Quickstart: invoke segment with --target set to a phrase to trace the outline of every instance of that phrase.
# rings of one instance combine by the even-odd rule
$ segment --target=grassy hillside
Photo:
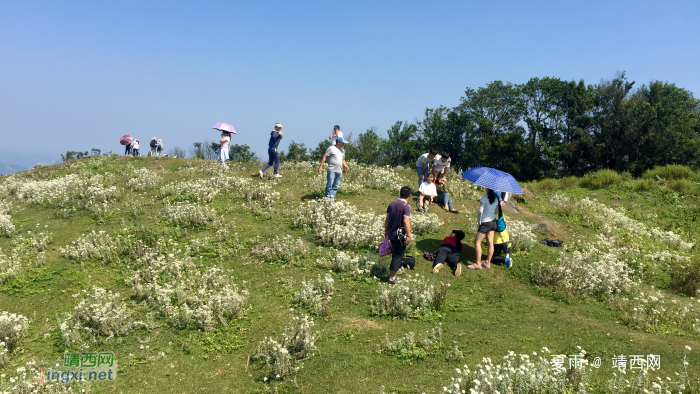
[[[15,392],[59,392],[70,389],[97,392],[286,392],[290,393],[371,392],[434,393],[473,388],[487,392],[510,385],[513,392],[535,392],[534,387],[550,387],[552,392],[637,392],[642,389],[700,392],[700,300],[696,299],[700,281],[700,261],[695,241],[700,225],[699,174],[682,167],[659,168],[638,179],[607,171],[576,178],[528,183],[525,197],[505,209],[510,232],[517,245],[513,268],[466,270],[456,278],[446,268],[434,276],[422,253],[436,249],[453,228],[473,233],[480,192],[453,174],[448,184],[458,215],[433,205],[429,213],[411,212],[416,237],[408,253],[416,258],[416,269],[399,274],[408,281],[400,287],[384,284],[388,259],[375,255],[383,233],[383,212],[404,184],[416,185],[415,172],[353,165],[345,176],[335,205],[317,200],[326,180],[311,163],[283,164],[281,179],[259,178],[255,164],[234,164],[226,170],[216,163],[198,160],[97,157],[0,177],[0,337],[7,336],[0,348],[0,388]],[[65,352],[113,351],[119,363],[116,381],[83,383],[31,383],[33,370],[62,363]],[[630,370],[633,362],[627,360],[627,374],[613,374],[616,355],[660,355],[660,369],[644,374]],[[553,369],[553,355],[581,355],[583,366],[565,373]],[[564,240],[563,248],[547,247],[538,242],[544,238]],[[473,244],[461,253],[464,265],[474,261]],[[548,222],[548,231],[534,232],[529,225]],[[495,366],[507,362],[514,370]]]

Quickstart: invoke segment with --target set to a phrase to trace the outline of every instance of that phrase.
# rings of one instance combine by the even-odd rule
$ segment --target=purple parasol
[[[212,129],[216,129],[218,130],[235,134],[237,134],[235,129],[234,128],[234,127],[229,124],[225,123],[218,123],[212,127],[214,128]]]

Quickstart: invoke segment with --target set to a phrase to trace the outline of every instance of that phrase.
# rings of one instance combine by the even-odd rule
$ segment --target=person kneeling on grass
[[[465,233],[460,230],[453,230],[451,234],[443,240],[443,244],[433,253],[434,259],[432,273],[435,274],[444,266],[445,260],[452,270],[455,276],[460,276],[461,272],[460,253],[462,249],[462,245],[461,241],[465,238]]]
[[[434,182],[435,179],[432,173],[428,175],[428,181],[421,184],[419,188],[419,193],[420,195],[417,204],[417,209],[422,212],[426,212],[428,210],[428,206],[432,203],[432,199],[438,196],[437,195],[436,186]]]
[[[492,257],[491,262],[500,265],[504,265],[508,268],[511,268],[513,263],[513,259],[509,257],[512,249],[512,243],[509,238],[508,230],[505,230],[501,232],[494,232],[494,252]],[[502,252],[505,253],[505,257],[500,256]]]

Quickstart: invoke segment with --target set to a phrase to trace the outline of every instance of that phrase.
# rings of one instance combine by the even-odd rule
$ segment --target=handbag
[[[385,237],[379,249],[379,257],[384,257],[384,256],[392,254],[393,250],[392,244],[388,238],[389,237]]]
[[[499,232],[506,230],[506,225],[503,214],[500,202],[500,198],[499,197],[498,209],[499,213],[499,217],[497,221],[496,231]]]

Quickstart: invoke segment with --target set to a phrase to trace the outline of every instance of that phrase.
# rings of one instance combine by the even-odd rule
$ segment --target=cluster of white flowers
[[[579,348],[579,353],[580,364],[573,374],[566,374],[568,365],[564,368],[557,368],[546,358],[549,353],[548,348],[543,348],[542,355],[535,360],[526,354],[517,354],[511,351],[504,357],[501,364],[494,365],[490,358],[483,358],[481,364],[477,365],[472,372],[466,364],[462,369],[458,368],[446,387],[442,387],[445,394],[459,394],[463,393],[480,394],[513,393],[513,394],[546,393],[560,394],[567,393],[588,393],[588,381],[591,369],[585,357],[585,351]]]
[[[448,181],[446,184],[451,199],[478,199],[480,196],[477,186],[461,177],[461,173],[452,171],[447,171],[447,177]]]
[[[309,245],[300,238],[296,238],[290,235],[283,236],[275,236],[275,238],[263,243],[256,239],[253,243],[250,253],[250,258],[257,259],[267,262],[281,264],[287,264],[296,262],[304,259],[309,251]]]
[[[443,224],[439,219],[436,214],[432,213],[424,214],[419,214],[415,213],[410,217],[411,229],[412,233],[417,234],[421,234],[434,233],[438,232]]]
[[[346,201],[331,202],[320,199],[303,202],[292,214],[292,222],[295,227],[303,227],[321,238],[324,243],[343,248],[367,248],[378,249],[384,236],[384,216],[371,213],[359,213],[355,207]]]
[[[189,227],[194,226],[200,226],[204,227],[215,223],[218,219],[215,209],[187,202],[176,203],[165,205],[165,218],[172,223],[179,226]]]
[[[323,316],[328,314],[327,307],[332,298],[334,288],[333,286],[334,280],[330,274],[326,274],[323,278],[319,275],[316,281],[310,281],[302,280],[300,289],[294,292],[292,299],[296,303],[311,310],[312,313],[317,316]]]
[[[134,191],[138,191],[155,188],[162,180],[162,177],[155,171],[150,170],[145,168],[141,168],[136,170],[126,184],[128,188]]]
[[[532,249],[537,242],[537,238],[530,228],[530,226],[523,222],[518,220],[510,219],[506,218],[507,230],[512,246],[512,250],[515,252],[519,251],[526,252]]]
[[[189,257],[179,258],[171,254],[167,256],[147,256],[141,259],[131,278],[127,279],[126,284],[134,289],[136,296],[143,299],[169,319],[174,326],[185,329],[191,322],[205,330],[214,330],[217,324],[238,317],[247,304],[248,294],[247,290],[238,290],[238,286],[231,282],[232,277],[226,274],[219,268],[210,268],[205,271],[198,269]]]
[[[649,226],[626,215],[621,208],[614,209],[589,198],[585,198],[575,204],[576,206],[585,212],[588,217],[595,221],[605,234],[613,234],[616,229],[623,229],[630,233],[638,236],[650,238],[655,241],[684,250],[690,250],[695,244],[684,241],[683,237],[670,231],[664,231],[654,226]]]
[[[7,201],[0,201],[0,235],[12,236],[16,230],[14,225],[11,220],[9,213],[11,209],[11,202]]]
[[[416,278],[412,279],[407,279],[402,283],[394,285],[388,284],[380,285],[376,292],[377,296],[371,305],[373,315],[388,316],[394,316],[404,318],[417,317],[439,311],[444,303],[446,295],[449,285],[442,282],[436,283],[430,283],[416,274]]]
[[[625,255],[626,251],[616,247],[609,238],[599,234],[597,240],[583,245],[581,251],[577,250],[570,255],[563,253],[557,263],[549,266],[543,262],[533,267],[533,273],[535,281],[542,285],[558,286],[580,296],[612,296],[632,290],[638,284],[632,279],[634,273],[626,261],[631,258]]]
[[[59,380],[48,380],[43,369],[36,368],[36,361],[31,360],[26,363],[26,367],[23,366],[16,369],[16,375],[11,376],[5,381],[5,374],[0,375],[0,381],[3,385],[0,388],[0,394],[64,394],[87,393],[92,392],[91,388],[91,382],[88,381],[72,380],[68,383],[63,383]],[[44,375],[42,380],[42,374]]]
[[[90,341],[94,342],[97,336],[103,336],[110,338],[125,334],[133,329],[134,324],[129,317],[129,312],[124,302],[120,300],[120,294],[111,292],[101,288],[94,287],[92,292],[83,289],[81,293],[74,294],[73,297],[83,297],[75,307],[72,313],[66,313],[59,326],[64,344],[68,347],[85,344]]]
[[[26,235],[21,233],[15,236],[12,242],[13,246],[8,255],[4,254],[0,247],[0,284],[4,283],[9,279],[17,276],[28,269],[45,265],[45,251],[50,240],[51,233],[41,230],[37,227],[32,231],[27,231]]]
[[[290,323],[285,329],[281,342],[269,337],[267,337],[259,343],[252,356],[252,360],[262,360],[268,365],[269,371],[268,376],[263,380],[281,380],[287,375],[297,371],[303,367],[303,360],[312,356],[315,349],[315,343],[318,338],[318,334],[315,330],[313,319],[307,316],[301,317],[295,316]]]
[[[301,161],[297,162],[291,161],[284,161],[280,164],[279,169],[285,171],[294,171],[301,170],[312,171],[317,169],[318,163],[310,161]]]
[[[92,229],[91,233],[84,234],[70,244],[60,248],[59,250],[64,257],[80,261],[95,260],[101,260],[105,262],[115,262],[122,251],[122,247],[119,238],[114,239],[102,229],[98,232]]]
[[[652,294],[647,294],[640,292],[638,296],[631,299],[621,299],[616,302],[616,306],[621,310],[626,324],[648,332],[673,332],[677,331],[700,335],[700,300],[693,298],[681,301],[667,297],[660,293]]]
[[[315,195],[324,196],[327,183],[327,175],[323,173],[321,174],[315,174],[307,183],[305,189],[306,190]],[[363,193],[365,188],[362,184],[346,179],[347,172],[343,178],[339,186],[338,191],[339,194],[354,195]]]
[[[403,337],[395,341],[390,341],[388,333],[386,334],[384,343],[378,346],[380,354],[382,352],[394,355],[400,358],[409,359],[424,359],[442,347],[441,337],[442,335],[441,323],[432,329],[425,332],[419,339],[414,332],[410,332]]]
[[[163,197],[175,196],[179,199],[192,199],[199,202],[211,202],[218,194],[222,190],[213,181],[213,179],[195,179],[197,180],[180,181],[167,184],[160,189],[160,196]]]
[[[7,312],[3,310],[0,314],[0,344],[1,342],[0,348],[4,348],[9,352],[13,351],[18,345],[21,340],[27,335],[29,323],[29,319],[22,315]],[[2,363],[1,356],[0,357],[0,365]]]
[[[317,265],[324,268],[340,274],[344,276],[357,277],[369,275],[375,266],[379,266],[380,262],[377,258],[376,254],[368,253],[364,255],[359,255],[349,252],[333,249],[329,253],[328,257],[322,257],[317,260]]]
[[[118,198],[121,193],[113,186],[104,186],[110,180],[101,175],[85,176],[74,174],[69,174],[65,176],[49,180],[26,180],[18,178],[11,178],[5,181],[0,188],[0,195],[9,196],[13,195],[22,201],[38,204],[84,200],[95,202],[107,201]]]

